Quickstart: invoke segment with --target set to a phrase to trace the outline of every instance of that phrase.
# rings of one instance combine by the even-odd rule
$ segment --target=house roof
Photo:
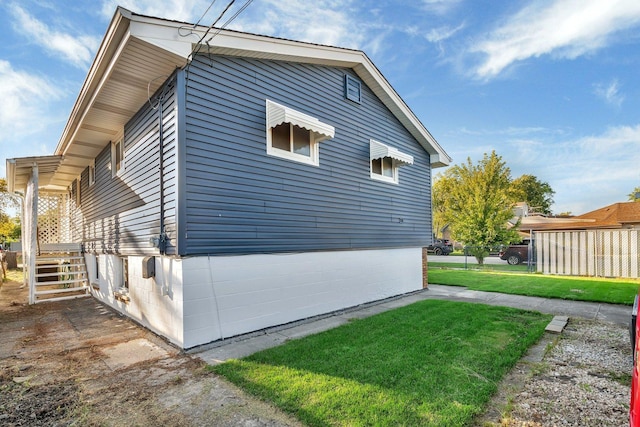
[[[576,217],[576,219],[592,219],[601,225],[621,226],[631,224],[640,224],[640,203],[636,202],[623,202],[613,204],[590,212]]]
[[[352,68],[359,77],[380,99],[417,140],[430,156],[432,168],[449,165],[451,159],[366,55],[363,51],[314,44],[227,30],[215,29],[207,34],[208,28],[191,24],[136,14],[119,6],[113,17],[80,91],[54,153],[62,157],[59,167],[45,186],[49,190],[64,190],[106,146],[121,135],[124,125],[174,71],[187,65],[194,50],[223,55],[287,61]]]
[[[623,228],[636,226],[640,226],[640,203],[636,202],[620,202],[584,214],[570,218],[555,218],[527,217],[523,218],[520,229],[525,230],[576,230],[610,228]]]

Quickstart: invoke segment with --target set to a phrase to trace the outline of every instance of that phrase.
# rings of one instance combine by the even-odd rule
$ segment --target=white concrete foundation
[[[123,302],[114,296],[118,291],[118,256],[100,255],[99,290],[93,291],[96,297],[134,319],[183,348],[189,348],[214,341],[417,290],[422,289],[422,248],[417,248],[395,249],[231,256],[174,258],[156,257],[156,277],[148,279],[142,279],[142,257],[128,257],[129,283],[129,302]]]

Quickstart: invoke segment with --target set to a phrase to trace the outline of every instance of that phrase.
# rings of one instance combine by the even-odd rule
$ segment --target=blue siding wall
[[[147,103],[124,127],[125,169],[120,176],[112,177],[111,166],[111,148],[109,144],[95,160],[95,185],[88,186],[88,168],[83,172],[81,182],[81,214],[83,221],[82,239],[88,252],[111,253],[130,255],[159,253],[149,245],[149,238],[160,235],[160,223],[159,112]],[[165,228],[171,239],[167,252],[174,253],[176,248],[170,243],[175,241],[176,231],[175,213],[176,207],[176,169],[177,109],[174,77],[163,102],[163,122],[164,172],[163,176]]]
[[[198,57],[189,67],[186,74],[186,131],[185,194],[180,196],[187,207],[179,226],[184,228],[184,244],[180,249],[181,255],[259,253],[423,246],[429,243],[431,231],[430,200],[431,172],[428,154],[370,90],[366,85],[362,84],[362,102],[358,104],[344,98],[344,73],[357,77],[350,69],[282,62],[215,56],[211,58]],[[320,143],[320,166],[316,167],[266,155],[265,98],[315,117],[335,127],[335,138]],[[413,156],[415,164],[401,168],[399,185],[370,179],[369,139],[378,140]]]

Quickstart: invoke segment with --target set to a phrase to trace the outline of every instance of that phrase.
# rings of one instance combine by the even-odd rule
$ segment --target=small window
[[[413,164],[413,156],[401,152],[394,148],[376,141],[370,139],[370,177],[374,179],[394,183],[398,183],[399,179],[399,175],[398,171],[399,167]]]
[[[266,108],[267,116],[267,154],[305,163],[317,166],[319,165],[319,143],[334,136],[334,127],[321,122],[315,118],[267,100]]]
[[[359,104],[361,103],[361,82],[355,78],[349,75],[345,75],[344,88],[345,98]]]
[[[88,186],[93,186],[91,185],[95,184],[95,159],[88,167]]]
[[[311,132],[290,123],[284,123],[272,128],[272,148],[285,151],[310,158],[312,154],[312,139]]]
[[[119,287],[114,290],[114,295],[115,299],[128,304],[131,299],[129,293],[129,286],[128,263],[128,258],[123,256],[120,260],[120,272],[121,274]]]
[[[122,262],[122,282],[121,280],[122,285],[121,288],[127,289],[128,291],[129,287],[129,283],[128,266],[128,258],[124,257],[126,258],[121,258]]]
[[[371,167],[374,174],[379,175],[386,177],[393,178],[394,176],[393,160],[389,157],[383,157],[385,158],[373,159]]]
[[[76,181],[76,206],[79,207],[81,203],[81,178],[79,175]]]
[[[112,143],[112,176],[116,176],[120,174],[124,169],[125,156],[124,149],[124,139],[121,139],[116,142]]]

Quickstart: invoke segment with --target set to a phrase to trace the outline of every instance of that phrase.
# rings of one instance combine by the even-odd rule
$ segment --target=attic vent
[[[361,103],[361,82],[355,78],[349,75],[345,75],[344,86],[345,98],[359,104]]]

